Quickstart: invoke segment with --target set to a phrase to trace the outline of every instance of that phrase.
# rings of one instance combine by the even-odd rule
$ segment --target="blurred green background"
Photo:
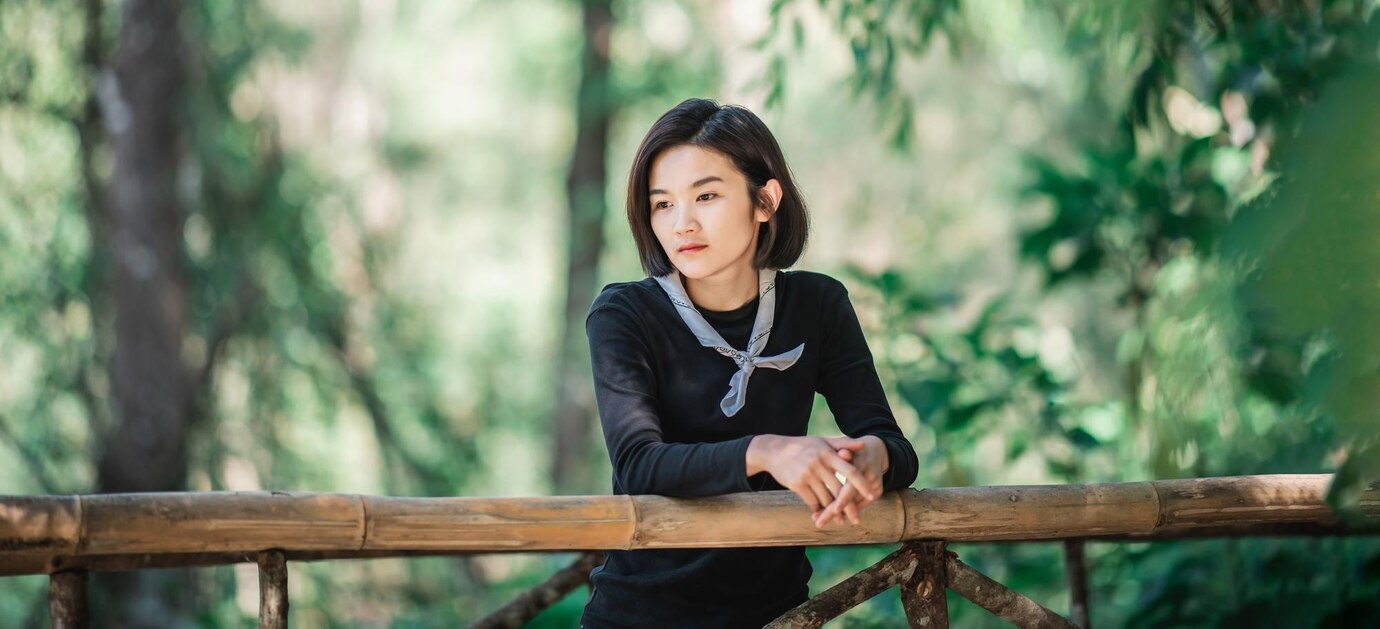
[[[809,202],[815,229],[800,267],[832,274],[848,285],[900,425],[922,457],[918,487],[1116,481],[1264,473],[1339,473],[1328,498],[1343,513],[1380,473],[1380,23],[1376,0],[1021,1],[1017,0],[603,0],[283,2],[200,0],[185,3],[9,0],[0,3],[0,494],[263,489],[424,496],[528,496],[608,493],[609,466],[593,408],[582,316],[600,286],[643,277],[622,211],[627,166],[641,136],[658,115],[688,96],[748,105],[772,127]],[[1092,623],[1101,626],[1323,626],[1380,621],[1380,542],[1365,537],[1089,545]],[[291,611],[295,626],[450,626],[479,618],[572,559],[561,554],[291,564]],[[94,578],[96,616],[179,626],[252,626],[258,609],[255,567],[243,566]],[[1069,604],[1060,545],[954,545],[967,563],[1064,614]],[[46,577],[0,578],[0,626],[46,626]],[[890,547],[810,548],[816,593],[881,557]],[[842,616],[840,627],[897,626],[905,622],[894,590]],[[574,627],[587,591],[578,589],[533,624]],[[979,608],[950,597],[954,626],[1002,626]],[[819,398],[811,433],[839,432]]]

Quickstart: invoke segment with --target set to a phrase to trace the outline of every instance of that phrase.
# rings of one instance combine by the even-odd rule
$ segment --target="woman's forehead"
[[[742,178],[728,157],[719,152],[690,145],[682,145],[667,149],[657,156],[653,162],[649,175],[649,188],[652,194],[662,191],[696,187],[712,180],[728,182]]]

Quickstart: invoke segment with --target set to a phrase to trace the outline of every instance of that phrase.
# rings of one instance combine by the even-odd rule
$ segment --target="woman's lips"
[[[680,253],[685,254],[694,253],[700,251],[705,248],[707,248],[707,245],[698,245],[696,246],[692,246],[685,248],[679,250]]]

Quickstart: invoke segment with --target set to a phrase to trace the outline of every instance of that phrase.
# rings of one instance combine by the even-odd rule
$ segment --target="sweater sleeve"
[[[883,486],[886,491],[912,486],[918,474],[918,458],[912,445],[899,429],[884,392],[858,319],[844,286],[835,280],[831,297],[826,298],[824,327],[825,333],[817,391],[824,396],[841,431],[852,439],[871,434],[882,439],[888,451],[889,466],[883,477]]]
[[[629,495],[654,494],[676,497],[700,497],[753,490],[746,475],[746,452],[753,435],[716,443],[668,443],[663,440],[663,431],[657,411],[657,383],[649,348],[633,314],[621,305],[607,302],[593,307],[586,320],[596,401],[617,489]]]

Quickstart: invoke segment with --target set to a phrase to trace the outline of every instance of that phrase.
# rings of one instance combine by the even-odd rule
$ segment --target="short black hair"
[[[804,250],[808,236],[808,219],[804,200],[796,186],[778,143],[766,125],[751,110],[735,105],[720,105],[709,99],[692,98],[683,101],[661,116],[651,127],[639,146],[630,168],[626,206],[628,222],[638,249],[643,269],[650,276],[666,275],[674,269],[653,232],[650,218],[649,179],[652,163],[661,152],[674,146],[689,145],[716,151],[728,157],[747,180],[749,198],[754,199],[756,208],[766,205],[760,190],[770,179],[777,179],[782,189],[782,196],[773,217],[761,226],[753,262],[756,268],[784,269],[795,264]]]

